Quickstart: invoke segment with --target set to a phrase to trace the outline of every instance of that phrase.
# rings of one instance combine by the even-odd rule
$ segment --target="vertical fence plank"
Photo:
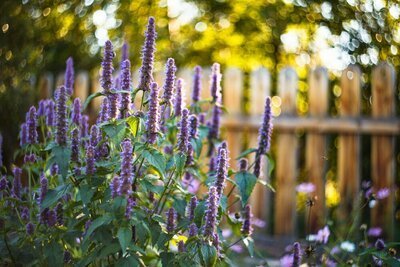
[[[394,138],[391,136],[372,136],[372,150],[371,154],[372,158],[371,164],[373,185],[376,190],[384,188],[390,189],[390,193],[389,197],[378,201],[377,205],[372,210],[372,225],[382,227],[386,238],[393,238],[394,216],[394,196],[395,188],[394,165]],[[394,100],[395,94],[395,71],[393,67],[387,63],[381,63],[372,71],[372,116],[375,118],[389,118],[394,116],[394,108],[395,104]]]
[[[87,71],[81,71],[77,74],[74,85],[75,88],[74,93],[75,97],[79,97],[83,104],[84,100],[85,101],[89,94],[89,76]]]
[[[187,68],[182,68],[184,69],[179,70],[177,78],[181,78],[184,80],[184,84],[182,92],[182,99],[185,106],[185,107],[189,107],[191,103],[191,95],[193,86],[192,83],[192,78],[193,72],[191,69]]]
[[[261,117],[264,111],[265,103],[265,98],[270,95],[270,75],[267,69],[261,67],[251,72],[250,77],[250,97],[251,101],[250,112],[250,116],[254,116]],[[271,191],[260,184],[256,184],[252,195],[250,198],[250,203],[252,206],[253,212],[255,216],[264,220],[269,224],[269,217],[271,210],[271,205],[270,201],[271,197]],[[249,131],[248,135],[249,139],[249,148],[255,148],[258,144],[258,130],[254,131]],[[263,161],[261,173],[262,175],[259,179],[269,182],[267,161],[266,157],[263,157]],[[253,154],[250,161],[252,163],[255,159],[255,155]],[[267,224],[266,228],[268,228]]]
[[[51,97],[52,95],[52,91],[53,83],[54,79],[52,74],[48,72],[40,76],[39,82],[38,83],[39,99],[46,99]]]
[[[91,94],[98,92],[100,92],[102,89],[100,83],[100,78],[99,71],[97,70],[93,73],[92,77],[91,88]],[[90,106],[92,114],[96,114],[95,116],[97,116],[97,113],[99,111],[100,107],[103,97],[96,97],[91,101]]]
[[[228,114],[224,114],[224,116],[232,116],[238,119],[241,114],[241,102],[243,90],[243,75],[240,69],[236,68],[229,68],[224,72],[223,79],[223,92],[222,96],[223,100],[223,104],[228,111]],[[242,130],[236,131],[230,130],[228,129],[225,136],[228,144],[228,148],[230,153],[230,165],[234,168],[236,167],[237,163],[235,159],[239,156],[242,148],[243,132]],[[226,189],[227,193],[231,191],[233,186],[230,182]],[[234,194],[232,194],[228,202],[231,203],[234,201]],[[237,210],[238,205],[231,207],[231,211]]]
[[[275,234],[285,236],[292,236],[295,234],[296,212],[296,194],[295,189],[297,173],[297,153],[298,141],[295,133],[290,133],[280,132],[277,138],[277,147],[278,147],[276,163],[277,163],[276,176],[277,181],[276,186],[275,213]],[[296,72],[291,68],[285,68],[280,73],[278,79],[278,86],[279,92],[282,102],[282,116],[295,116],[296,108],[296,95],[298,87],[298,78]]]
[[[360,161],[360,144],[359,135],[355,134],[342,134],[339,136],[338,159],[338,189],[340,194],[341,200],[338,214],[339,222],[348,222],[354,207],[356,207],[359,190],[360,179],[359,175]],[[341,78],[341,91],[339,112],[341,117],[358,117],[360,114],[360,107],[361,93],[360,89],[361,85],[361,74],[358,66],[351,65],[343,71]],[[344,230],[343,225],[341,226],[342,230]]]
[[[211,68],[209,67],[203,67],[202,70],[201,85],[202,83],[201,94],[201,98],[202,100],[211,98],[210,83]]]
[[[325,178],[324,180],[326,145],[326,139],[325,135],[317,133],[309,133],[306,137],[306,171],[310,182],[314,184],[316,188],[314,194],[315,198],[315,206],[311,208],[310,227],[314,234],[317,230],[322,227],[325,222]],[[309,114],[314,117],[318,117],[322,118],[326,116],[328,108],[328,89],[329,83],[327,69],[319,67],[310,72],[309,77],[309,89],[308,93],[309,101]]]

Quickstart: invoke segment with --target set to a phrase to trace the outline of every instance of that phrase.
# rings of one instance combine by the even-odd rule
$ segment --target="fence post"
[[[376,206],[372,210],[372,225],[382,227],[386,238],[393,238],[394,216],[394,202],[395,188],[394,165],[394,137],[381,135],[372,137],[372,149],[371,154],[372,158],[371,163],[373,187],[377,190],[384,188],[390,189],[390,193],[389,197],[378,201]],[[394,99],[395,95],[395,71],[392,65],[384,62],[378,65],[372,72],[372,116],[375,118],[390,118],[394,116],[395,104]]]
[[[359,189],[360,179],[359,175],[360,159],[360,142],[358,134],[344,134],[339,135],[339,145],[337,154],[338,158],[338,188],[341,200],[338,212],[339,221],[342,225],[341,229],[344,229],[344,223],[348,222],[354,207],[355,209],[358,205]],[[351,65],[344,70],[341,77],[341,91],[339,112],[341,117],[358,117],[360,114],[361,75],[359,67],[354,65]]]
[[[306,171],[310,182],[314,184],[317,190],[313,193],[315,197],[315,206],[311,208],[310,227],[314,234],[325,222],[325,164],[326,144],[326,138],[324,134],[316,133],[309,133],[306,137]],[[322,118],[326,116],[328,107],[328,88],[329,84],[328,75],[326,68],[318,67],[310,72],[309,77],[309,89],[308,93],[309,101],[309,114],[314,117]]]
[[[261,117],[264,111],[265,103],[265,98],[270,95],[270,74],[266,68],[261,67],[254,70],[250,74],[250,97],[251,101],[250,112],[250,116],[256,117],[260,118],[259,124],[261,125],[262,121]],[[261,218],[267,222],[266,228],[268,228],[271,209],[271,191],[260,184],[256,184],[253,193],[250,198],[250,202],[252,206],[253,212],[256,217]],[[250,130],[248,134],[249,140],[249,148],[256,148],[258,145],[258,130]],[[260,179],[269,182],[267,159],[263,156],[263,163],[261,166],[262,170]],[[255,158],[255,153],[249,158],[251,158],[250,162],[254,162]]]
[[[222,96],[223,102],[224,107],[228,110],[228,114],[224,114],[224,116],[232,116],[238,120],[240,119],[241,113],[241,102],[243,90],[243,75],[240,69],[231,67],[226,69],[223,76],[223,92]],[[235,127],[235,130],[231,129],[227,129],[226,134],[226,138],[230,155],[230,166],[236,168],[237,164],[236,157],[241,153],[243,142],[240,141],[243,140],[243,129],[237,130]],[[226,188],[226,192],[230,192],[233,186],[230,182]],[[234,200],[234,195],[233,193],[229,199],[229,203],[232,203]],[[237,210],[238,205],[233,205],[230,210],[232,211]]]
[[[275,234],[285,236],[292,236],[295,234],[296,212],[296,194],[295,189],[297,173],[297,153],[298,141],[295,133],[280,132],[277,138],[277,147],[278,147],[276,163],[277,164],[276,175],[277,180],[276,185],[275,212]],[[285,68],[279,73],[278,82],[278,89],[282,102],[281,111],[282,109],[282,116],[295,116],[296,110],[296,95],[298,87],[298,78],[294,69],[290,68]]]
[[[42,75],[41,75],[38,83],[39,97],[39,99],[46,99],[51,97],[52,95],[53,87],[52,89],[54,79],[52,74],[48,72]]]
[[[86,71],[81,71],[77,74],[74,85],[75,89],[74,91],[75,97],[79,97],[82,102],[82,103],[87,99],[89,92],[89,79],[88,72]]]

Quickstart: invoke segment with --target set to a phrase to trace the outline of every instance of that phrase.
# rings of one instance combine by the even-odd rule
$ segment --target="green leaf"
[[[140,264],[138,260],[133,256],[130,256],[126,258],[120,258],[117,262],[115,266],[118,267],[133,267],[140,266]]]
[[[257,183],[258,183],[268,188],[273,192],[275,192],[275,188],[269,183],[263,180],[259,179],[258,178]]]
[[[126,121],[129,127],[129,129],[133,136],[136,137],[137,133],[140,132],[141,124],[140,122],[140,118],[135,116],[130,116]]]
[[[71,149],[68,147],[58,146],[56,146],[52,148],[52,156],[54,161],[58,166],[61,174],[64,179],[67,177],[70,159],[71,153]]]
[[[162,264],[163,267],[174,266],[173,264],[174,258],[174,253],[168,252],[163,252],[159,255],[161,256]]]
[[[94,194],[95,190],[90,187],[89,185],[85,184],[81,186],[79,191],[81,199],[83,204],[86,205],[90,202]]]
[[[144,150],[142,155],[148,162],[151,165],[162,175],[160,176],[164,176],[164,172],[166,167],[166,161],[162,153],[153,148],[149,148],[145,150]]]
[[[248,172],[239,172],[235,175],[235,179],[237,184],[239,188],[239,191],[241,196],[242,206],[245,206],[254,188],[257,181],[257,177],[254,175]]]
[[[187,158],[186,155],[180,152],[174,156],[176,169],[177,174],[180,175],[182,174],[185,167]]]
[[[123,227],[119,229],[117,235],[119,241],[123,254],[124,254],[132,238],[132,231],[131,227]]]
[[[105,244],[105,246],[99,251],[98,258],[104,258],[111,254],[114,254],[118,252],[120,248],[118,243],[115,242],[110,244]]]
[[[120,123],[112,123],[104,125],[103,125],[102,129],[103,128],[106,134],[107,134],[114,144],[120,144],[123,138],[124,138],[126,126],[124,123],[118,122]]]
[[[255,256],[254,255],[254,241],[251,237],[247,237],[243,239],[243,242],[247,248],[251,257]]]
[[[71,185],[69,184],[65,185],[61,185],[55,189],[53,190],[51,189],[47,192],[45,197],[41,205],[41,208],[42,210],[47,208],[53,205],[54,204],[63,196],[68,192],[69,192]]]
[[[94,93],[89,96],[88,97],[84,103],[83,108],[83,110],[85,110],[91,101],[95,98],[104,95],[100,92],[95,92],[97,93]]]
[[[203,264],[203,265],[208,267],[215,266],[217,258],[217,252],[215,247],[211,245],[205,244],[204,243],[201,247],[201,256]]]
[[[90,235],[99,227],[106,224],[110,223],[112,220],[113,219],[111,215],[107,214],[105,214],[102,216],[97,218],[92,222],[85,235],[82,243],[86,243],[89,239]]]
[[[201,225],[201,223],[203,219],[206,207],[206,204],[204,200],[202,201],[200,201],[196,207],[195,210],[194,214],[195,216],[194,220],[197,226]]]
[[[244,157],[248,155],[257,151],[257,149],[255,148],[252,148],[248,149],[242,152],[236,159],[239,159]]]
[[[268,161],[267,170],[268,168],[268,176],[271,177],[272,172],[275,168],[275,162],[273,158],[272,158],[270,154],[266,154]]]
[[[62,266],[63,264],[63,251],[61,245],[56,242],[57,241],[52,241],[52,242],[46,245],[45,248],[45,253],[48,265],[51,266]]]

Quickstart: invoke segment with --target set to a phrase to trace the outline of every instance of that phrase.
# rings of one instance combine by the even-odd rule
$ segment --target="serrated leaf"
[[[52,241],[52,242],[46,245],[45,248],[45,253],[48,265],[51,266],[62,266],[63,262],[63,251],[61,245],[56,242],[57,241]]]
[[[258,178],[257,183],[258,183],[268,188],[273,192],[275,192],[275,190],[273,186],[269,183],[263,180],[259,179]]]
[[[70,159],[71,153],[71,149],[68,147],[58,146],[54,146],[52,149],[52,157],[54,158],[54,162],[58,165],[60,172],[60,173],[64,179],[67,177]]]
[[[130,116],[126,121],[129,127],[129,129],[133,136],[136,137],[137,133],[140,132],[141,125],[140,120],[140,118],[135,116]]]
[[[162,153],[161,153],[155,149],[151,148],[144,150],[142,154],[144,158],[148,161],[148,163],[152,166],[164,177],[164,173],[166,166],[166,161]]]
[[[140,264],[138,260],[133,256],[130,256],[126,258],[122,258],[118,260],[115,266],[118,267],[133,267],[140,266]]]
[[[257,151],[257,149],[255,148],[252,148],[248,149],[242,152],[236,159],[239,159],[244,157],[248,155]]]
[[[119,244],[115,242],[114,243],[108,244],[107,244],[100,250],[98,254],[98,258],[104,258],[111,254],[114,254],[118,252],[120,248]]]
[[[132,238],[132,231],[131,227],[123,227],[119,229],[117,235],[123,254],[124,254]]]
[[[203,244],[201,247],[201,256],[203,263],[204,266],[210,267],[215,265],[217,258],[217,252],[215,247],[207,244]]]
[[[51,190],[53,189],[48,190],[44,199],[41,205],[41,208],[42,210],[47,208],[53,205],[54,204],[70,190],[71,185],[69,184],[65,185],[61,185],[55,189]]]
[[[106,224],[110,223],[112,220],[112,219],[111,215],[107,214],[105,214],[102,216],[97,218],[92,222],[90,226],[86,232],[85,237],[84,235],[83,243],[86,243],[88,240],[91,234],[99,227]]]
[[[83,204],[86,205],[90,202],[92,197],[93,197],[95,190],[90,187],[89,185],[85,184],[81,186],[79,191],[81,199]]]
[[[115,124],[117,123],[110,123],[112,124],[107,124],[102,127],[105,132],[109,137],[114,144],[120,144],[125,134],[126,125],[123,123]]]
[[[257,182],[257,177],[254,175],[248,172],[239,172],[235,175],[235,179],[238,186],[241,197],[242,206],[245,206]]]
[[[182,174],[186,164],[187,156],[180,152],[174,156],[176,169],[177,174],[180,175]]]
[[[97,93],[94,93],[89,96],[88,97],[84,103],[83,108],[83,110],[85,110],[91,101],[95,98],[104,95],[100,92],[95,92]]]
[[[254,241],[251,237],[247,237],[243,239],[243,242],[247,248],[251,257],[254,257]]]
[[[169,266],[173,266],[174,257],[174,253],[168,252],[163,252],[159,255],[161,256],[162,266],[164,267],[165,265],[165,267]]]
[[[272,155],[266,154],[268,161],[268,166],[267,164],[268,172],[268,177],[271,177],[272,172],[275,168],[275,162],[273,158],[270,156]]]
[[[200,201],[196,207],[195,210],[194,214],[195,216],[194,220],[197,226],[201,225],[201,223],[203,219],[206,207],[206,204],[204,200],[202,201]]]

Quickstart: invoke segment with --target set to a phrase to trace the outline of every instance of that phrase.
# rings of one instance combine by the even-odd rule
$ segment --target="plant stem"
[[[233,192],[236,187],[236,183],[235,185],[234,183],[230,191],[227,195],[227,197],[228,199]]]
[[[233,203],[226,208],[227,210],[239,201],[239,198],[237,198]]]
[[[156,206],[153,211],[153,215],[154,213],[158,213],[157,211],[160,203],[161,203],[163,197],[167,190],[169,184],[172,178],[175,171],[175,167],[173,171],[172,171],[170,176],[167,182],[167,183],[164,188],[159,201],[157,202]]]
[[[230,248],[241,241],[242,241],[242,238],[240,238],[240,239],[229,245],[227,248],[228,250]]]

